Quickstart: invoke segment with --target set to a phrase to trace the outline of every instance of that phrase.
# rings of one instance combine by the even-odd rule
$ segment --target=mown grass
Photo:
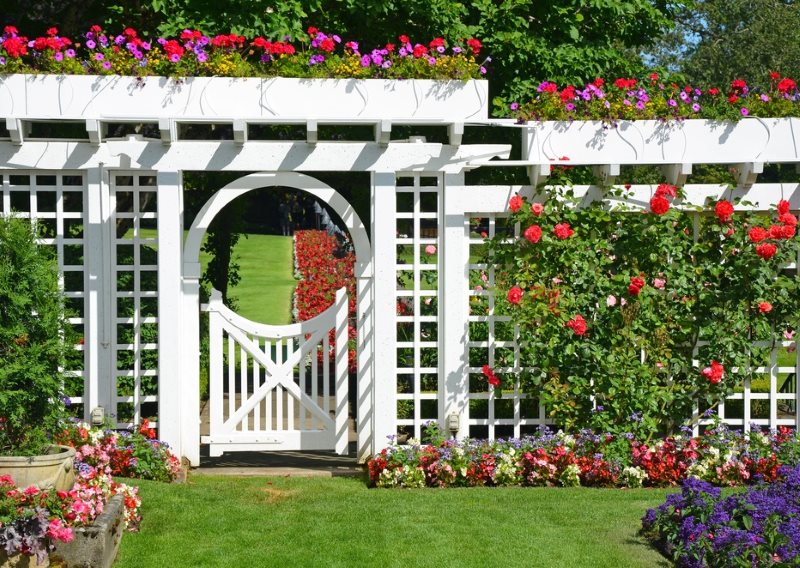
[[[473,567],[649,567],[670,565],[636,535],[644,510],[662,502],[668,490],[605,490],[581,488],[494,488],[398,490],[368,489],[363,480],[350,478],[243,478],[194,476],[184,485],[140,482],[144,517],[140,533],[124,535],[116,567],[207,566],[233,567],[250,566],[301,567],[310,566]]]
[[[240,265],[240,282],[229,290],[229,294],[237,299],[238,306],[237,313],[256,322],[278,325],[291,323],[291,314],[292,296],[297,282],[293,276],[292,246],[293,242],[292,237],[273,235],[250,234],[241,238],[234,249],[234,257]]]

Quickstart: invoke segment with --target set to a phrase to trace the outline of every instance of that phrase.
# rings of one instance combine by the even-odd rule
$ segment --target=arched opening
[[[265,431],[268,418],[278,431],[292,430],[292,424],[303,421],[310,397],[328,397],[328,391],[317,393],[317,386],[304,387],[303,383],[316,385],[339,384],[339,379],[333,380],[329,375],[328,367],[339,376],[342,340],[362,338],[366,331],[359,329],[347,330],[347,316],[331,315],[335,305],[324,313],[302,324],[297,323],[286,326],[264,325],[230,314],[226,316],[229,324],[239,322],[242,330],[254,333],[272,334],[272,343],[262,340],[258,351],[259,340],[252,335],[240,338],[235,331],[228,332],[228,346],[232,346],[231,337],[238,336],[244,351],[233,360],[226,352],[229,380],[235,366],[260,362],[263,375],[258,381],[252,375],[249,383],[245,378],[229,382],[231,389],[239,388],[236,401],[227,400],[228,409],[224,412],[226,421],[252,409],[254,405],[262,404],[268,407],[259,417],[245,418],[233,437],[248,442],[231,446],[231,450],[308,449],[335,449],[318,447],[324,443],[303,434],[293,437],[287,434],[265,434],[258,436],[251,433],[258,427]],[[354,282],[350,287],[352,297],[358,289],[359,299],[351,298],[350,307],[356,313],[353,322],[364,322],[371,306],[369,298],[370,289],[366,269],[370,259],[370,247],[366,230],[357,213],[342,195],[320,180],[299,173],[259,173],[248,175],[231,182],[217,192],[201,209],[189,230],[184,246],[184,289],[187,299],[184,314],[185,330],[199,330],[199,264],[202,241],[215,216],[233,201],[257,189],[267,188],[283,199],[289,198],[288,206],[300,212],[297,220],[293,221],[287,232],[319,226],[322,230],[314,230],[316,235],[330,245],[330,253],[336,257],[336,262],[349,258]],[[249,398],[265,390],[269,378],[269,372],[289,364],[290,359],[302,357],[306,361],[315,356],[308,352],[298,355],[308,340],[321,336],[319,353],[330,349],[331,356],[323,366],[302,366],[286,384],[278,387],[280,395],[286,394],[286,407],[269,399],[251,404],[243,410],[234,410],[237,404],[251,403]],[[355,390],[357,384],[359,400],[365,396],[365,383],[369,382],[370,365],[359,365],[357,379],[351,388]],[[187,336],[186,341],[193,344],[186,354],[200,354],[199,333],[197,338]],[[335,321],[336,325],[323,335],[313,330],[311,326]],[[311,407],[311,415],[318,412],[320,428],[329,422],[324,419],[329,406],[326,402],[321,413]],[[360,357],[369,362],[372,358],[363,352],[364,343],[355,340],[353,347],[358,346]],[[219,436],[210,436],[203,439],[220,440]],[[301,195],[305,202],[298,208]],[[343,314],[348,310],[344,299]],[[215,422],[211,406],[211,423]],[[242,377],[246,377],[248,371],[242,370]],[[335,342],[336,354],[330,347]],[[341,408],[337,401],[337,416]],[[353,408],[356,397],[351,396]],[[348,353],[345,348],[345,365]],[[355,371],[355,363],[349,367]],[[326,355],[319,355],[321,361]]]

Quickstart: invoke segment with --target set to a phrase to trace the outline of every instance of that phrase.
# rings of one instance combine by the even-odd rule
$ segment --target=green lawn
[[[270,235],[250,234],[241,238],[234,249],[234,257],[239,263],[241,280],[238,285],[229,290],[229,294],[238,300],[237,313],[256,322],[272,324],[291,324],[291,304],[296,281],[293,276],[292,253],[293,237]],[[204,268],[208,260],[208,255],[203,253],[200,258]]]
[[[116,568],[179,566],[264,566],[287,567],[303,566],[488,567],[652,567],[669,565],[636,535],[643,511],[662,502],[668,490],[607,490],[580,488],[499,488],[400,490],[368,489],[362,480],[350,478],[241,478],[196,476],[185,485],[139,482],[144,505],[141,533],[124,535]]]

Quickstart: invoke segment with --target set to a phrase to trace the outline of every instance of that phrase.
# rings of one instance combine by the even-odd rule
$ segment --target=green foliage
[[[572,429],[588,427],[603,432],[634,432],[641,440],[656,433],[669,433],[692,416],[693,405],[699,400],[700,411],[713,406],[765,362],[765,350],[752,348],[752,341],[772,342],[785,331],[796,330],[800,321],[800,289],[797,280],[784,274],[781,267],[797,258],[797,238],[767,238],[778,250],[772,258],[761,258],[749,236],[747,227],[770,227],[771,219],[765,214],[737,213],[729,223],[703,213],[671,209],[662,215],[624,210],[599,200],[576,208],[578,201],[563,171],[551,192],[537,194],[536,201],[543,201],[543,211],[537,216],[526,202],[512,218],[524,230],[536,224],[543,233],[537,243],[522,237],[509,240],[503,234],[490,241],[490,262],[498,264],[497,297],[518,285],[523,297],[517,306],[501,300],[500,311],[511,315],[521,328],[523,383],[526,389],[540,397],[558,423]],[[722,381],[710,380],[709,374],[712,360],[725,367]],[[562,239],[553,232],[556,224],[568,223],[574,234]],[[605,198],[621,198],[614,189]]]
[[[57,265],[50,251],[35,244],[35,232],[27,219],[0,219],[0,454],[34,455],[42,452],[49,442],[49,437],[64,416],[63,388],[64,378],[60,370],[64,364],[68,342],[63,335],[66,329],[62,294],[59,288]]]

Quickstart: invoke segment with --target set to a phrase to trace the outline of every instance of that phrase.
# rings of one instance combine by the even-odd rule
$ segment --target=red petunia
[[[777,90],[782,93],[787,93],[796,90],[797,86],[795,81],[789,78],[784,78],[779,82],[777,86]]]
[[[472,38],[466,41],[467,45],[475,56],[479,55],[482,45],[478,39]]]
[[[756,252],[762,259],[768,260],[776,254],[777,250],[777,246],[771,243],[762,243],[756,247]]]
[[[540,226],[536,225],[531,225],[525,230],[523,235],[525,239],[532,243],[538,243],[541,238],[542,234],[542,230]]]
[[[522,206],[523,202],[522,198],[518,195],[514,195],[509,202],[509,209],[514,213],[518,212]]]
[[[666,198],[661,195],[655,195],[650,201],[650,207],[652,212],[657,215],[664,215],[669,210],[670,206],[669,202]]]
[[[721,200],[716,203],[715,208],[715,212],[720,221],[724,223],[729,221],[734,212],[734,207],[729,201],[725,200]]]
[[[569,223],[560,223],[555,225],[553,231],[556,237],[563,240],[568,238],[574,234],[574,230],[571,229]]]
[[[521,288],[517,286],[515,286],[508,290],[507,298],[510,303],[515,305],[519,304],[523,295],[523,292]]]

